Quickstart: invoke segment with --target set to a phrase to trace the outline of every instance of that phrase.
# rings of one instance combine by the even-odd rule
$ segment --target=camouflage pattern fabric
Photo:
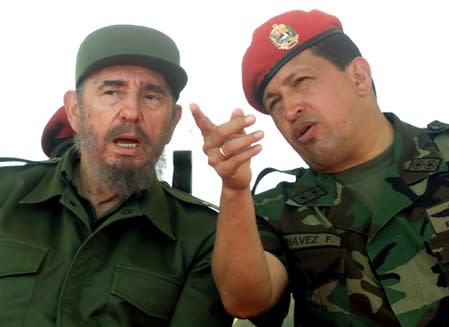
[[[376,208],[372,212],[346,188],[329,175],[307,170],[293,183],[282,182],[275,188],[256,195],[255,200],[260,233],[265,249],[279,257],[286,265],[289,274],[290,288],[295,300],[295,326],[449,326],[449,174],[448,170],[449,150],[449,125],[436,121],[421,129],[402,122],[394,114],[385,114],[395,127],[394,152],[394,164],[390,167]]]

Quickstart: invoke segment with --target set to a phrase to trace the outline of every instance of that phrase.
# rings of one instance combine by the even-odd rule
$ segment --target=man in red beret
[[[178,97],[187,82],[187,74],[181,66],[178,48],[171,38],[157,30],[143,26],[129,25],[114,25],[101,28],[88,35],[80,45],[76,63],[75,90],[66,91],[63,105],[45,127],[42,142],[43,149],[53,160],[0,168],[0,326],[72,327],[87,326],[127,327],[168,326],[174,327],[195,326],[232,326],[233,319],[224,309],[211,274],[211,257],[215,234],[216,208],[157,179],[156,165],[181,116],[181,106],[177,104]]]
[[[75,132],[68,121],[66,112],[64,106],[61,106],[54,114],[47,123],[43,131],[41,139],[41,144],[43,152],[50,158],[55,157],[59,157],[63,155],[74,143],[74,136]]]
[[[234,111],[229,122],[216,126],[193,104],[190,109],[205,139],[204,150],[210,162],[222,179],[222,190],[212,268],[225,308],[236,317],[249,318],[263,326],[279,326],[287,311],[289,296],[293,294],[295,310],[294,326],[449,326],[449,146],[449,126],[436,121],[421,129],[403,122],[393,114],[381,112],[377,102],[370,66],[351,39],[345,34],[338,18],[317,10],[307,12],[294,10],[271,18],[256,29],[242,62],[243,87],[247,100],[255,109],[270,116],[286,140],[308,165],[309,169],[297,169],[296,183],[283,182],[272,189],[252,197],[250,160],[261,151],[262,130],[246,134],[244,129],[255,124],[255,115],[246,115],[239,108]]]

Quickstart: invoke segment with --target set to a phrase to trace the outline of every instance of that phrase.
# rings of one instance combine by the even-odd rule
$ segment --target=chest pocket
[[[160,319],[169,320],[172,315],[182,288],[182,282],[179,280],[166,274],[161,274],[145,270],[130,266],[123,265],[119,265],[116,270],[112,287],[112,294],[122,299],[142,311],[149,316]]]
[[[283,237],[283,242],[289,256],[288,261],[289,269],[297,273],[292,273],[289,277],[295,279],[300,289],[305,289],[312,290],[317,288],[321,285],[332,281],[341,279],[345,272],[346,252],[343,245],[344,241],[344,233],[333,227],[330,223],[319,216],[317,216],[315,212],[308,208],[299,209],[295,207],[286,206],[283,210],[282,215],[283,219],[273,222],[273,224]]]
[[[303,239],[311,240],[316,240],[334,238],[339,239],[337,235],[314,233],[308,233],[306,234],[291,234],[284,237],[292,255],[289,261],[295,271],[299,271],[297,282],[299,288],[311,290],[318,288],[322,285],[332,281],[340,280],[344,276],[346,263],[346,251],[335,244],[331,245],[323,243],[311,244],[306,244],[308,245],[299,247],[295,244],[302,242]],[[291,274],[295,279],[295,274]]]
[[[20,308],[24,310],[27,308],[32,296],[37,280],[37,274],[49,249],[36,247],[31,245],[11,240],[4,240],[0,239],[0,303],[7,303],[11,310],[0,310],[0,321],[4,322],[17,321],[26,313],[16,309]]]

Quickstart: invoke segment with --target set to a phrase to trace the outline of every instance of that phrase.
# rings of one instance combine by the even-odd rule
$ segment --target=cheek
[[[278,113],[276,114],[272,114],[271,117],[276,127],[280,130],[284,130],[286,127],[288,122],[287,121],[282,114]]]
[[[294,139],[293,130],[290,124],[281,124],[277,126],[277,127],[279,131],[284,137],[284,138],[289,139]]]
[[[97,136],[97,139],[100,140],[104,140],[105,137],[112,128],[111,126],[106,124],[106,122],[102,123],[94,123],[93,127]]]
[[[336,143],[339,139],[341,141],[348,140],[352,142],[354,133],[353,132],[354,128],[354,124],[352,123],[350,119],[346,118],[340,117],[340,119],[334,121],[333,125],[329,126],[329,130],[328,133],[330,134],[329,138],[334,140]]]
[[[143,128],[151,135],[155,136],[157,135],[161,135],[167,131],[171,128],[171,123],[172,121],[171,116],[167,116],[166,114],[155,114],[151,115],[146,115],[142,123]]]
[[[108,127],[112,126],[113,121],[114,117],[112,116],[110,112],[97,110],[95,113],[88,113],[86,118],[90,123],[92,125],[99,131],[102,131],[107,130]]]

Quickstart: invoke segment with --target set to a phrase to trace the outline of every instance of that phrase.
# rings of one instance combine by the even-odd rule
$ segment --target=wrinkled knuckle
[[[217,133],[217,138],[222,139],[226,137],[226,134],[223,128],[217,128],[216,135]]]
[[[215,167],[219,162],[219,158],[215,155],[213,154],[208,156],[208,164],[213,167]]]
[[[202,148],[204,153],[207,155],[208,155],[208,153],[211,148],[208,144],[204,144]]]

